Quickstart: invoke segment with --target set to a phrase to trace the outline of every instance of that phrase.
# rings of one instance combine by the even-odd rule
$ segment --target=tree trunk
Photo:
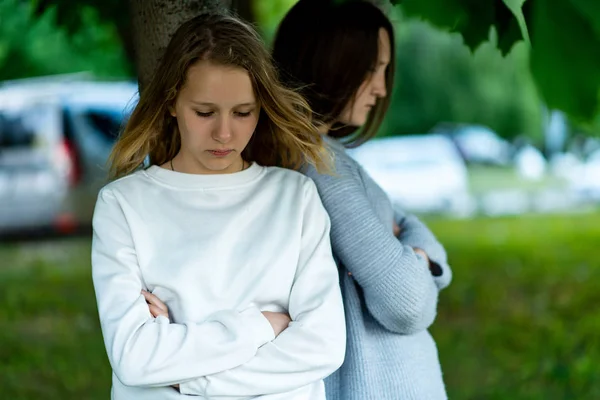
[[[146,84],[150,80],[160,58],[164,52],[171,37],[179,25],[191,18],[204,12],[227,12],[231,6],[231,0],[129,0],[130,12],[133,31],[133,39],[135,47],[135,57],[140,93]]]
[[[267,1],[265,0],[231,0],[231,8],[236,16],[249,23],[253,25],[256,23],[256,17],[252,6],[254,1]]]

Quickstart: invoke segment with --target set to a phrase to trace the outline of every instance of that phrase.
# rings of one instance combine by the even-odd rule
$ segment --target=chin
[[[352,126],[357,127],[357,128],[361,127],[366,123],[368,115],[363,116],[365,117],[359,118],[355,118],[351,121],[349,125]]]

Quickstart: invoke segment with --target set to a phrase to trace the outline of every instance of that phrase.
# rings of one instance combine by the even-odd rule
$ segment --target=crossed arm
[[[339,368],[345,355],[345,323],[337,270],[331,252],[329,237],[330,222],[311,180],[305,185],[301,248],[289,299],[289,320],[283,315],[265,313],[252,306],[244,310],[219,310],[200,323],[173,323],[163,316],[155,317],[141,292],[144,286],[131,233],[117,196],[108,190],[100,192],[94,216],[94,235],[92,249],[92,271],[102,329],[109,359],[116,376],[127,386],[161,387],[178,385],[182,394],[235,399],[291,391],[321,380]],[[271,379],[275,374],[286,379]]]

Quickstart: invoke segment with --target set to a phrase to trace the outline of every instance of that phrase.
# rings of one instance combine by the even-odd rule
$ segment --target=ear
[[[169,105],[168,108],[168,110],[171,115],[171,116],[176,117],[176,113],[174,105]]]

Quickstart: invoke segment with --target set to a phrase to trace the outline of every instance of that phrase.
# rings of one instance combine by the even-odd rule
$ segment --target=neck
[[[193,157],[192,157],[180,152],[165,166],[168,169],[172,169],[176,172],[191,174],[228,174],[243,171],[246,167],[246,163],[241,156],[237,157],[227,168],[220,170],[212,170],[207,168],[201,163]]]

